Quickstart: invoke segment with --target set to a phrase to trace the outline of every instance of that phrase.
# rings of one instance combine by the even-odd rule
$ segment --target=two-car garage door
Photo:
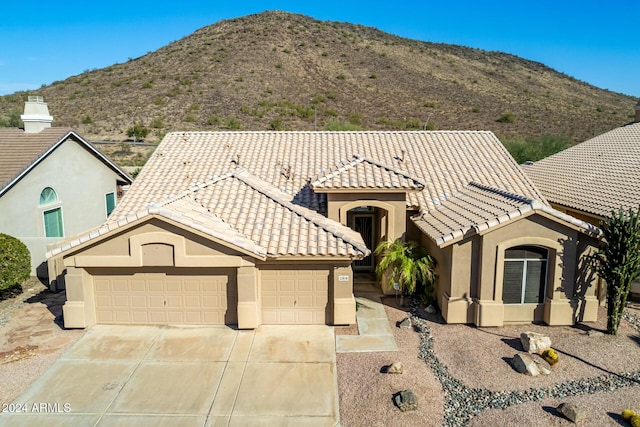
[[[237,288],[234,269],[205,269],[185,271],[174,269],[169,274],[161,273],[99,274],[93,275],[97,323],[150,324],[237,324]]]
[[[130,271],[92,271],[95,296],[96,322],[111,324],[236,324],[238,295],[235,269],[185,269],[173,268],[163,272],[145,272],[134,269]],[[329,319],[329,270],[305,268],[300,266],[291,266],[291,268],[265,268],[260,270],[261,296],[260,300],[263,324],[326,324]]]

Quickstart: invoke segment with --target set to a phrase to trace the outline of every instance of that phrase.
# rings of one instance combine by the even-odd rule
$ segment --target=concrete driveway
[[[335,426],[339,421],[334,332],[329,326],[263,326],[254,331],[238,331],[224,326],[198,327],[96,325],[66,352],[38,379],[0,415],[0,425],[21,426],[181,426]]]

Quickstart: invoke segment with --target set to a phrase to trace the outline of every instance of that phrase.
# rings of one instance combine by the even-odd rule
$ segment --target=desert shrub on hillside
[[[518,163],[521,164],[527,161],[537,161],[568,148],[572,145],[567,138],[563,136],[544,135],[540,137],[530,138],[523,138],[519,137],[508,139],[503,139],[503,144]]]

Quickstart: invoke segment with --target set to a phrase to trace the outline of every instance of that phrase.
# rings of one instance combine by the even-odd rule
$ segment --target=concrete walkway
[[[336,335],[336,352],[340,353],[353,352],[363,352],[396,351],[398,350],[384,307],[381,302],[382,295],[379,289],[375,284],[369,283],[356,285],[354,291],[356,297],[357,309],[356,313],[359,335]]]
[[[0,413],[0,426],[193,426],[335,426],[339,421],[339,414],[333,328],[326,326],[263,326],[254,331],[238,331],[224,326],[196,327],[96,325],[68,350],[9,407],[5,413]]]

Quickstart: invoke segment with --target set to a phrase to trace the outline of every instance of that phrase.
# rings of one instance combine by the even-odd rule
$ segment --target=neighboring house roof
[[[114,163],[96,149],[72,129],[54,127],[45,129],[38,133],[27,133],[18,128],[0,128],[0,197],[18,182],[25,175],[63,143],[71,139],[83,146],[112,170],[126,183],[131,183],[132,179]]]
[[[588,140],[563,151],[529,165],[523,165],[523,169],[530,177],[550,202],[602,217],[608,217],[612,210],[625,209],[637,209],[640,204],[640,121],[617,128]]]
[[[421,228],[436,242],[449,242],[447,235],[470,227],[485,228],[501,222],[504,214],[534,202],[551,210],[543,196],[526,176],[493,133],[481,131],[437,131],[433,132],[193,132],[168,134],[151,157],[124,198],[107,220],[106,226],[112,228],[125,223],[129,217],[157,204],[171,210],[169,201],[188,198],[233,229],[233,233],[246,237],[270,256],[289,255],[365,255],[369,254],[359,234],[326,217],[327,191],[340,190],[384,191],[388,189],[407,191],[407,207],[420,213],[414,220],[420,225],[427,218]],[[446,220],[447,210],[456,212],[466,219]],[[469,212],[464,214],[455,207],[456,202]],[[589,230],[594,228],[580,222],[582,227]],[[572,222],[567,215],[557,218]]]

